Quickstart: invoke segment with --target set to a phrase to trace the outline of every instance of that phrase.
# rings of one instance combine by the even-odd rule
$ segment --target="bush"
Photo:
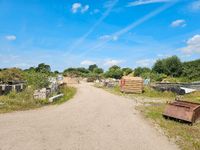
[[[171,56],[173,57],[169,57],[165,59],[159,60],[157,60],[152,69],[153,71],[154,72],[160,74],[164,74],[174,77],[180,77],[182,73],[182,64],[180,60],[177,56]]]
[[[50,83],[48,79],[49,77],[47,74],[43,73],[36,72],[32,71],[34,72],[25,72],[25,77],[28,85],[32,86],[34,89],[39,89],[41,88],[48,87]]]
[[[1,71],[0,74],[0,81],[3,82],[8,83],[6,82],[15,81],[21,81],[25,79],[24,76],[24,75],[22,70],[17,68],[9,68],[11,69],[6,69]]]
[[[200,59],[197,60],[188,62],[184,62],[183,65],[183,72],[182,77],[187,77],[189,80],[196,81],[200,80]]]
[[[113,65],[115,66],[110,67],[108,71],[104,74],[105,77],[110,78],[121,79],[122,75],[123,77],[123,72],[119,66]]]
[[[151,69],[150,69],[146,67],[141,68],[143,67],[138,67],[136,68],[135,68],[134,72],[134,76],[138,76],[142,77],[145,73],[147,75],[151,73]]]

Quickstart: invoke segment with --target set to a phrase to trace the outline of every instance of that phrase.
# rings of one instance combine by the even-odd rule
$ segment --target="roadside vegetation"
[[[50,85],[49,78],[49,77],[53,77],[57,75],[59,73],[57,72],[51,72],[50,66],[42,63],[42,64],[37,65],[39,66],[35,68],[32,67],[28,69],[24,70],[18,69],[19,68],[14,68],[2,69],[0,72],[0,82],[4,83],[8,83],[11,81],[25,81],[25,85],[26,87],[22,92],[18,92],[12,91],[10,93],[0,96],[0,113],[2,113],[20,110],[26,110],[40,107],[52,104],[60,104],[72,98],[76,93],[76,88],[72,87],[62,86],[64,87],[59,88],[58,93],[62,93],[65,95],[64,96],[56,100],[52,103],[49,102],[48,99],[34,99],[33,94],[34,94],[34,90],[48,87]]]
[[[159,125],[158,129],[159,128],[162,128],[165,133],[168,137],[172,139],[179,145],[182,150],[199,150],[200,148],[200,123],[197,123],[192,126],[186,123],[183,123],[176,121],[168,119],[165,119],[162,115],[164,109],[166,105],[162,103],[150,103],[142,105],[141,105],[136,108],[141,111],[144,116],[149,119],[155,124]]]
[[[21,110],[25,110],[42,107],[43,106],[54,104],[60,104],[70,99],[74,96],[76,92],[76,88],[72,87],[65,87],[63,88],[59,91],[65,95],[63,97],[58,99],[52,103],[49,102],[48,99],[34,99],[33,96],[33,89],[29,88],[26,89],[22,92],[18,93],[14,92],[10,92],[8,95],[0,96],[0,113],[4,113],[8,112]]]

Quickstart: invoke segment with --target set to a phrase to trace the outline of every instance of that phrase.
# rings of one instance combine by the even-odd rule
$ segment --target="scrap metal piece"
[[[168,117],[169,117],[181,120],[192,123],[195,123],[196,120],[200,118],[200,105],[199,103],[187,102],[188,101],[175,100],[174,102],[170,103],[167,105],[163,114],[163,116]]]

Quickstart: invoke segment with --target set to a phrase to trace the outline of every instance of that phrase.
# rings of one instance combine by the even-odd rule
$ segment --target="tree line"
[[[91,65],[87,68],[82,67],[74,68],[67,68],[62,72],[56,71],[52,71],[50,65],[42,63],[35,67],[31,67],[28,69],[23,70],[16,68],[4,69],[0,69],[0,82],[7,82],[11,80],[26,80],[29,84],[33,85],[38,88],[46,86],[49,84],[48,79],[49,76],[55,76],[58,74],[63,74],[64,76],[79,77],[84,77],[89,78],[92,80],[103,78],[112,78],[119,79],[123,76],[129,75],[134,76],[139,76],[145,78],[149,78],[154,81],[161,81],[164,79],[169,78],[175,80],[188,82],[189,81],[196,81],[200,80],[200,59],[192,61],[187,62],[183,62],[176,56],[172,56],[164,59],[159,59],[154,63],[152,68],[144,67],[138,67],[134,69],[130,68],[122,68],[116,65],[112,66],[106,71],[99,67],[95,64]]]

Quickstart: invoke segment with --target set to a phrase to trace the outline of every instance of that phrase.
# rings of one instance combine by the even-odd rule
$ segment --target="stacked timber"
[[[69,84],[79,84],[79,79],[78,78],[68,77],[64,77],[63,79],[63,83],[68,85]]]
[[[120,82],[121,92],[130,93],[142,93],[143,91],[144,86],[143,85],[143,79],[139,77],[133,77],[126,76],[122,77],[122,78]]]

